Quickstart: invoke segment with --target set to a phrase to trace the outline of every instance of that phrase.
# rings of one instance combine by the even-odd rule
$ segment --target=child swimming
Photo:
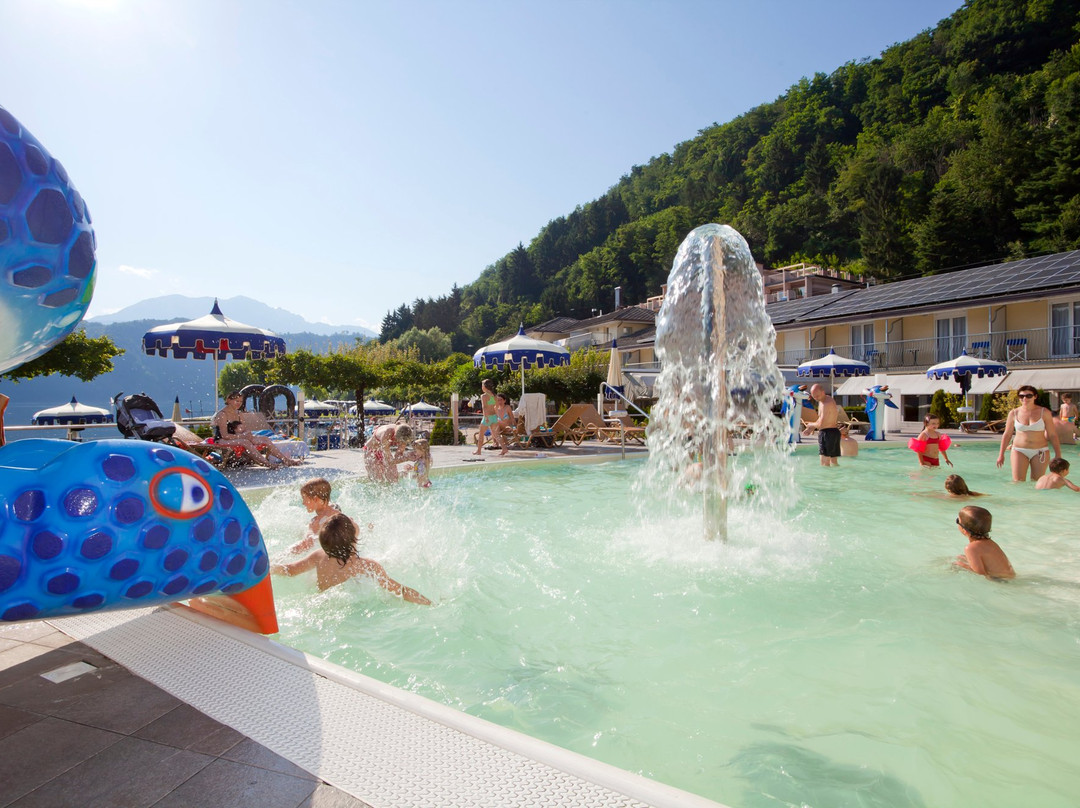
[[[1066,487],[1074,491],[1080,491],[1080,487],[1066,479],[1070,468],[1069,462],[1061,457],[1051,460],[1048,466],[1048,472],[1037,480],[1035,488],[1040,490],[1055,489]]]
[[[952,474],[947,477],[944,484],[944,488],[949,495],[953,497],[967,497],[984,496],[983,493],[972,491],[968,488],[966,482],[960,475]]]
[[[312,569],[316,570],[318,587],[321,591],[331,588],[359,575],[365,575],[372,578],[383,588],[409,602],[428,606],[432,602],[414,589],[403,585],[389,577],[384,568],[377,561],[359,556],[356,549],[357,535],[357,526],[347,515],[339,513],[329,517],[323,524],[318,534],[319,548],[305,558],[290,564],[271,564],[270,574],[294,576]]]
[[[1002,549],[989,536],[992,523],[992,516],[989,511],[978,506],[968,506],[961,509],[956,521],[959,531],[969,540],[963,554],[958,556],[955,562],[956,566],[993,579],[1011,579],[1016,577],[1014,569]]]

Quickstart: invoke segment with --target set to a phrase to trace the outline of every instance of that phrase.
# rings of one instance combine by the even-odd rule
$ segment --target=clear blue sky
[[[630,170],[708,128],[779,96],[802,77],[867,57],[934,25],[962,5],[961,0],[784,0],[685,2],[590,0],[365,2],[358,0],[0,0],[0,102],[62,162],[91,210],[98,239],[98,282],[90,317],[162,294],[249,296],[317,321],[378,327],[387,311],[418,297],[435,297],[474,280],[482,270],[552,220],[599,196]]]

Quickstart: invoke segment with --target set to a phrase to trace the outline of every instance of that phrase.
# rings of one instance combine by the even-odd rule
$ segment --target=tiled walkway
[[[365,803],[324,783],[249,738],[199,712],[79,642],[41,622],[0,626],[0,806],[56,808],[239,808],[365,808]],[[42,676],[80,663],[73,677],[54,682]]]

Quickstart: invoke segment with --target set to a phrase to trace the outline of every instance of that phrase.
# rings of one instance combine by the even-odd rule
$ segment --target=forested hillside
[[[971,0],[936,28],[889,49],[878,59],[841,65],[835,72],[802,79],[781,97],[724,124],[715,125],[621,178],[605,195],[545,225],[527,247],[522,245],[484,270],[475,282],[441,297],[405,303],[383,320],[381,339],[395,338],[410,328],[442,328],[460,351],[556,315],[588,317],[592,308],[611,310],[617,285],[628,305],[660,292],[680,242],[693,227],[709,222],[730,223],[746,237],[756,258],[773,267],[806,260],[883,279],[938,273],[973,264],[1077,248],[1080,236],[1080,0]]]

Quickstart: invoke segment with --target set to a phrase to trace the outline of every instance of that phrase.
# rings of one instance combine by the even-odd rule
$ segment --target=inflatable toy
[[[788,443],[801,443],[802,426],[801,421],[801,412],[804,406],[815,409],[815,404],[808,394],[806,385],[795,385],[787,387],[781,405],[781,415],[787,421],[789,433]]]
[[[870,441],[884,441],[884,407],[899,408],[892,400],[892,396],[888,391],[888,385],[875,385],[865,390],[865,403],[864,408],[870,424],[865,440]]]
[[[0,324],[0,374],[40,356],[69,334],[83,318],[92,296],[96,270],[96,244],[89,211],[61,164],[7,111],[0,106]]]
[[[77,614],[95,610],[138,607],[222,593],[239,597],[239,605],[193,601],[202,611],[247,614],[245,626],[269,634],[277,629],[268,575],[268,558],[260,530],[246,504],[220,472],[193,454],[147,441],[105,440],[73,444],[67,441],[27,439],[13,442],[0,450],[0,621],[12,621]]]

